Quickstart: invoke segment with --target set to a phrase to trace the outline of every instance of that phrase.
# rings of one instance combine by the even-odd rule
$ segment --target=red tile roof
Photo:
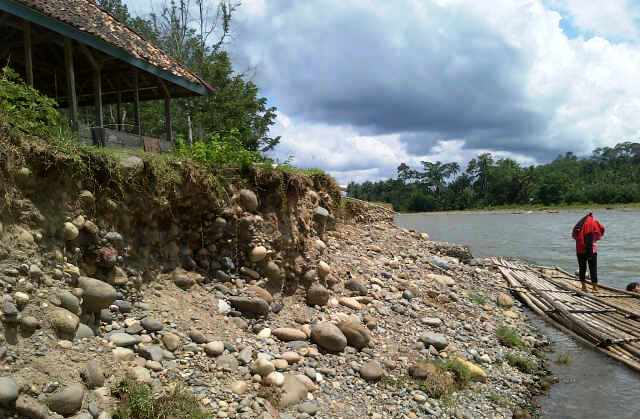
[[[124,50],[133,57],[147,62],[152,65],[193,83],[205,86],[209,90],[213,90],[210,86],[195,74],[157,47],[98,6],[91,0],[15,0],[49,17],[70,25],[79,30],[97,37],[111,45]]]

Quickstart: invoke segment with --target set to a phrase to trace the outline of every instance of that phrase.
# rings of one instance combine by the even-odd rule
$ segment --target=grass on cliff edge
[[[16,72],[7,67],[0,68],[0,167],[18,169],[37,159],[41,171],[66,169],[64,173],[83,183],[84,187],[95,192],[101,189],[110,189],[118,193],[130,188],[140,192],[149,192],[153,196],[164,196],[172,193],[178,183],[189,182],[197,184],[214,200],[226,199],[227,185],[260,186],[262,181],[270,187],[279,185],[284,192],[303,189],[307,186],[326,189],[338,203],[340,192],[334,179],[318,169],[298,169],[287,163],[278,165],[258,152],[248,150],[243,147],[237,130],[214,134],[205,141],[197,141],[191,148],[179,142],[173,152],[158,154],[126,149],[102,148],[80,144],[64,118],[58,111],[56,102],[24,83]],[[121,167],[120,161],[133,154],[144,161],[144,176],[134,176],[131,172]],[[0,170],[0,182],[6,181]]]
[[[125,379],[112,389],[112,393],[120,400],[119,404],[113,415],[113,419],[172,419],[176,418],[185,419],[213,419],[214,415],[201,408],[199,402],[190,391],[178,384],[170,391],[157,397],[153,393],[151,387],[146,384],[139,383],[132,379]]]

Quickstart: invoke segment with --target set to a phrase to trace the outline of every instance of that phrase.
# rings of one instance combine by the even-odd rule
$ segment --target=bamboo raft
[[[492,258],[491,262],[498,268],[509,284],[509,288],[516,293],[525,304],[551,324],[637,371],[640,372],[640,295],[605,286],[599,286],[598,292],[588,293],[581,291],[581,284],[569,273],[557,267],[548,267],[534,266],[499,258]]]

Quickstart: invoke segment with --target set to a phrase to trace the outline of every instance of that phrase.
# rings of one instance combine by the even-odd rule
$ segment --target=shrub
[[[510,327],[504,325],[500,325],[496,330],[496,335],[499,341],[502,345],[508,347],[513,348],[522,347],[523,343],[520,336],[516,330]]]
[[[253,164],[268,161],[259,152],[255,151],[247,150],[242,143],[237,130],[232,130],[228,133],[222,134],[215,134],[206,141],[197,141],[190,147],[180,140],[177,142],[176,149],[177,156],[188,158],[206,165],[212,168],[232,166],[247,167]]]
[[[56,109],[56,101],[41,94],[35,89],[25,84],[20,78],[18,74],[8,67],[0,69],[0,113],[4,114],[3,121],[11,129],[27,134],[45,137],[57,135],[60,130],[67,128],[64,120]]]
[[[509,365],[516,368],[520,371],[524,373],[531,374],[537,370],[537,363],[533,360],[524,356],[519,355],[514,353],[510,353],[506,355],[506,359]]]
[[[450,359],[443,363],[443,368],[447,371],[451,372],[454,376],[455,380],[457,384],[460,388],[465,387],[471,380],[471,372],[466,365],[461,362],[458,358],[452,360]]]
[[[471,379],[471,373],[465,365],[457,359],[444,361],[421,361],[417,363],[419,368],[428,371],[427,377],[420,381],[420,389],[431,397],[436,398],[441,398],[449,396],[454,391],[466,387]]]
[[[150,385],[139,383],[131,379],[124,379],[111,392],[121,401],[113,415],[114,419],[171,419],[175,418],[188,419],[213,419],[213,415],[204,411],[197,400],[190,391],[179,385],[170,392],[155,398]]]
[[[475,304],[482,305],[486,304],[488,302],[487,298],[484,294],[477,292],[473,292],[469,297],[471,302]]]

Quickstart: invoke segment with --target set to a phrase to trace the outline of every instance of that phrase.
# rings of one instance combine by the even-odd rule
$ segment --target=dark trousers
[[[591,281],[591,282],[595,284],[598,282],[597,269],[597,253],[594,253],[590,259],[587,258],[587,254],[577,254],[578,263],[579,267],[579,278],[583,283],[585,280],[587,265],[588,265]]]

